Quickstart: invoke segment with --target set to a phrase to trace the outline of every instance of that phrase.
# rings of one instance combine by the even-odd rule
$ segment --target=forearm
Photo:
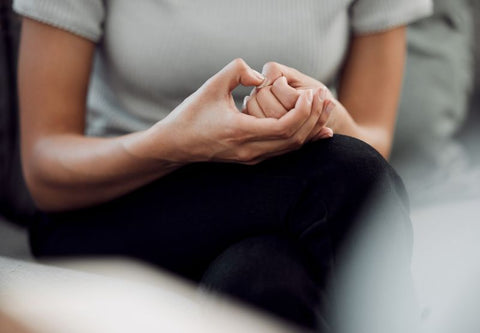
[[[390,154],[393,138],[391,134],[394,130],[386,130],[384,127],[359,123],[354,119],[341,103],[339,102],[335,111],[335,115],[331,118],[331,122],[326,125],[331,127],[336,134],[348,135],[349,136],[354,137],[367,143],[377,150],[384,158],[388,160]]]
[[[239,85],[252,87],[260,85],[264,81],[264,77],[250,68],[242,59],[235,59],[208,80],[194,93],[187,98],[163,119],[147,130],[116,138],[90,138],[84,136],[85,105],[87,78],[86,73],[72,75],[62,72],[64,77],[54,78],[60,72],[53,69],[46,75],[39,73],[30,73],[36,80],[27,79],[27,70],[23,70],[20,99],[21,107],[22,160],[28,186],[39,208],[48,211],[60,211],[86,207],[109,201],[167,174],[188,163],[210,161],[249,164],[255,164],[289,150],[298,149],[298,143],[306,140],[307,129],[316,125],[319,113],[317,109],[313,112],[313,97],[306,92],[298,100],[295,109],[282,119],[260,119],[241,113],[235,106],[232,91]],[[23,59],[24,65],[31,65],[32,59]],[[54,85],[46,87],[42,82],[58,82]],[[82,82],[78,82],[77,76],[83,77]]]
[[[338,98],[344,107],[339,113],[342,125],[338,132],[356,137],[368,143],[378,150],[387,159],[392,145],[398,107],[402,84],[403,72],[406,55],[406,27],[399,27],[388,31],[367,35],[354,37],[351,42],[350,51],[343,70],[338,91]]]
[[[26,179],[38,208],[48,211],[59,211],[75,209],[102,203],[118,197],[138,188],[179,168],[182,164],[170,162],[166,156],[149,156],[148,151],[151,141],[147,131],[114,138],[95,138],[76,135],[53,135],[42,138],[32,147],[33,151],[24,160]],[[158,141],[154,144],[160,148],[167,143]],[[167,151],[158,148],[156,152]]]

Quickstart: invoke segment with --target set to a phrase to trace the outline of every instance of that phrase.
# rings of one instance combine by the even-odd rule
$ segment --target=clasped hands
[[[193,162],[225,162],[252,165],[272,157],[298,149],[308,142],[332,137],[333,132],[329,125],[334,117],[338,103],[323,84],[292,68],[276,63],[269,63],[264,66],[263,75],[252,69],[241,59],[235,59],[207,81],[194,93],[187,98],[164,119],[148,130],[148,140],[151,144],[148,150],[152,157],[159,156],[167,156],[172,163],[185,164]],[[254,87],[252,94],[247,97],[243,110],[237,109],[231,92],[239,85]],[[168,143],[159,146],[158,142]]]
[[[332,112],[336,108],[336,104],[333,100],[331,94],[326,87],[322,85],[318,88],[304,88],[300,85],[298,89],[293,87],[289,84],[287,77],[283,75],[282,69],[287,69],[286,67],[275,63],[269,63],[264,67],[265,77],[261,85],[253,89],[250,95],[244,98],[242,112],[260,118],[274,118],[279,119],[295,108],[297,103],[302,94],[306,94],[308,99],[313,98],[311,112],[316,112],[320,111],[320,116],[315,126],[308,136],[306,142],[329,138],[333,136],[333,130],[326,126]],[[295,76],[290,78],[295,84]],[[288,69],[288,73],[294,70]]]

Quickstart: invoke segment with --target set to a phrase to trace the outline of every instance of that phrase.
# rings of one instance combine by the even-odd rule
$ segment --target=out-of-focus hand
[[[145,132],[150,143],[147,156],[155,158],[156,153],[160,156],[169,156],[172,162],[183,163],[204,161],[233,162],[247,164],[254,164],[273,156],[279,155],[299,148],[306,142],[321,116],[324,104],[319,97],[318,90],[307,89],[297,93],[297,97],[289,112],[280,118],[261,118],[240,112],[236,107],[231,93],[238,85],[251,86],[259,86],[264,81],[264,77],[250,68],[242,59],[236,59],[211,78],[164,119]],[[155,145],[162,140],[169,140],[167,145]]]

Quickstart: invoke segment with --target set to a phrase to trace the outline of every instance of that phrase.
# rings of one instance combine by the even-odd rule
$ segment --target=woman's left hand
[[[326,99],[332,102],[335,106],[326,125],[336,133],[354,137],[371,145],[384,157],[388,159],[393,143],[395,124],[400,97],[406,54],[406,26],[401,27],[378,33],[353,36],[343,67],[338,88],[338,100],[328,92]],[[284,75],[289,86],[298,90],[311,89],[316,90],[324,85],[320,82],[292,68],[271,61],[264,66],[263,73],[271,83]]]
[[[300,92],[308,89],[319,90],[323,90],[324,108],[321,118],[310,136],[310,141],[313,141],[331,136],[334,130],[336,109],[340,104],[326,86],[320,82],[304,74],[293,68],[274,62],[268,62],[263,68],[263,74],[266,78],[267,86],[260,89],[256,88],[253,90],[251,95],[247,97],[244,107],[244,112],[257,116],[262,116],[276,118],[280,118],[289,110],[294,106]]]

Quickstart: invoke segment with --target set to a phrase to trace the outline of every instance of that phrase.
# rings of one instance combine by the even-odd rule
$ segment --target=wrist
[[[187,164],[186,159],[183,159],[175,155],[176,149],[172,146],[173,142],[170,137],[166,132],[166,125],[159,121],[158,123],[147,129],[142,131],[136,132],[128,136],[124,142],[124,147],[128,154],[136,160],[150,165],[153,167],[161,167],[162,169],[166,167],[177,168]]]
[[[347,128],[354,126],[355,124],[353,120],[348,112],[339,101],[335,99],[331,101],[336,105],[334,109],[331,113],[329,118],[325,126],[331,128],[335,134],[344,134],[345,131],[349,132]]]

